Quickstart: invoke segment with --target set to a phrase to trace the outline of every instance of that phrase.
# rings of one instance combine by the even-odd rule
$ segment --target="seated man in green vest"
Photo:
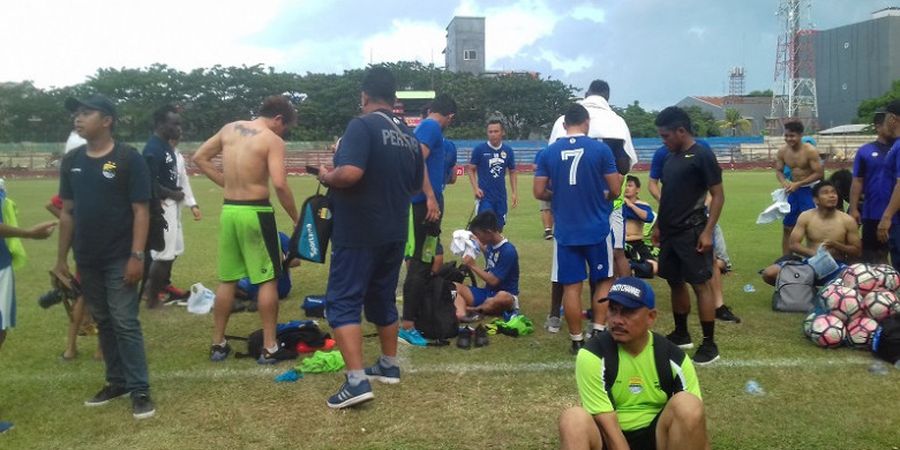
[[[650,331],[656,319],[655,296],[650,286],[640,278],[626,277],[617,280],[604,301],[609,301],[606,332],[597,334],[579,351],[576,361],[576,378],[582,406],[567,409],[558,420],[562,449],[709,449],[704,409],[697,377],[691,361],[680,349],[662,336]]]

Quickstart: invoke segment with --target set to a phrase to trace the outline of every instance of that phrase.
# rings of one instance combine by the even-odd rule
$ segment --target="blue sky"
[[[214,65],[268,64],[279,70],[298,72],[337,72],[381,61],[414,60],[443,66],[444,29],[454,15],[486,16],[487,39],[486,57],[489,70],[532,70],[583,89],[594,78],[608,79],[612,87],[612,103],[623,105],[636,100],[654,109],[676,102],[687,95],[724,95],[730,66],[745,66],[747,90],[771,88],[779,23],[775,15],[777,0],[615,0],[593,1],[559,0],[480,1],[468,0],[431,1],[383,0],[379,2],[291,0],[220,1],[200,0],[102,0],[42,1],[9,3],[0,19],[0,59],[0,81],[32,80],[41,87],[70,85],[83,81],[101,67],[142,67],[158,61],[183,70]],[[900,5],[900,0],[813,0],[812,23],[821,30],[866,20],[875,9]]]

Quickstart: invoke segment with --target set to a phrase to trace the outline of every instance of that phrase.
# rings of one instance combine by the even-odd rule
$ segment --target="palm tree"
[[[725,119],[717,122],[720,129],[724,131],[730,129],[732,137],[736,135],[739,129],[741,134],[750,132],[752,126],[751,121],[742,117],[741,113],[736,109],[730,108],[725,110]]]

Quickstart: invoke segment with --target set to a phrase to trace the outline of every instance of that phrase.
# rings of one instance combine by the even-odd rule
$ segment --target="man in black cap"
[[[151,418],[156,411],[150,397],[148,373],[141,327],[138,318],[139,307],[137,285],[142,277],[149,220],[150,180],[148,168],[140,154],[132,147],[114,140],[112,133],[116,120],[115,105],[103,95],[93,95],[83,99],[68,98],[64,104],[73,114],[75,131],[88,142],[66,155],[61,164],[59,194],[63,202],[60,218],[60,230],[56,274],[69,280],[68,253],[72,247],[81,277],[81,289],[87,305],[98,326],[100,343],[106,367],[106,385],[93,397],[85,402],[85,406],[99,406],[130,393],[134,419]]]
[[[704,410],[699,384],[692,362],[679,348],[664,337],[650,331],[657,316],[654,291],[643,279],[623,276],[614,283],[604,301],[608,301],[607,330],[592,337],[578,353],[576,361],[576,379],[582,406],[569,408],[559,418],[561,449],[666,449],[673,448],[696,449],[709,448]]]

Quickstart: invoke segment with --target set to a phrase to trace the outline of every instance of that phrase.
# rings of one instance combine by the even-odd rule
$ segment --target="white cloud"
[[[462,0],[454,15],[475,16],[485,16],[486,47],[485,52],[486,64],[490,68],[498,59],[515,56],[525,47],[552,33],[556,25],[563,17],[544,1],[536,0],[524,0],[515,5],[499,7],[482,7],[473,0]]]
[[[584,70],[590,67],[594,64],[594,59],[581,55],[574,59],[568,58],[562,58],[554,53],[547,50],[541,50],[540,58],[550,63],[552,69],[561,71],[567,76]]]
[[[440,67],[444,65],[444,57],[442,52],[446,45],[445,30],[442,26],[432,22],[422,22],[398,19],[393,21],[389,31],[376,34],[366,39],[362,45],[362,56],[364,63],[393,62],[403,60],[407,61],[412,60],[428,64],[433,62]]]
[[[6,2],[0,23],[0,60],[5,62],[0,68],[0,81],[33,80],[40,87],[72,85],[81,82],[101,67],[140,67],[160,62],[182,70],[215,65],[267,64],[276,65],[283,61],[282,50],[251,45],[240,41],[264,30],[283,6],[283,0],[255,0],[250,12],[246,3],[236,0],[207,1],[159,0],[139,6],[130,1],[108,0],[79,0],[64,2]]]
[[[605,22],[605,10],[595,6],[587,4],[582,4],[575,7],[570,15],[573,19],[582,20],[588,20],[600,23]]]
[[[687,30],[688,32],[689,33],[693,35],[697,38],[701,38],[705,35],[706,31],[706,28],[699,26],[692,26]]]

